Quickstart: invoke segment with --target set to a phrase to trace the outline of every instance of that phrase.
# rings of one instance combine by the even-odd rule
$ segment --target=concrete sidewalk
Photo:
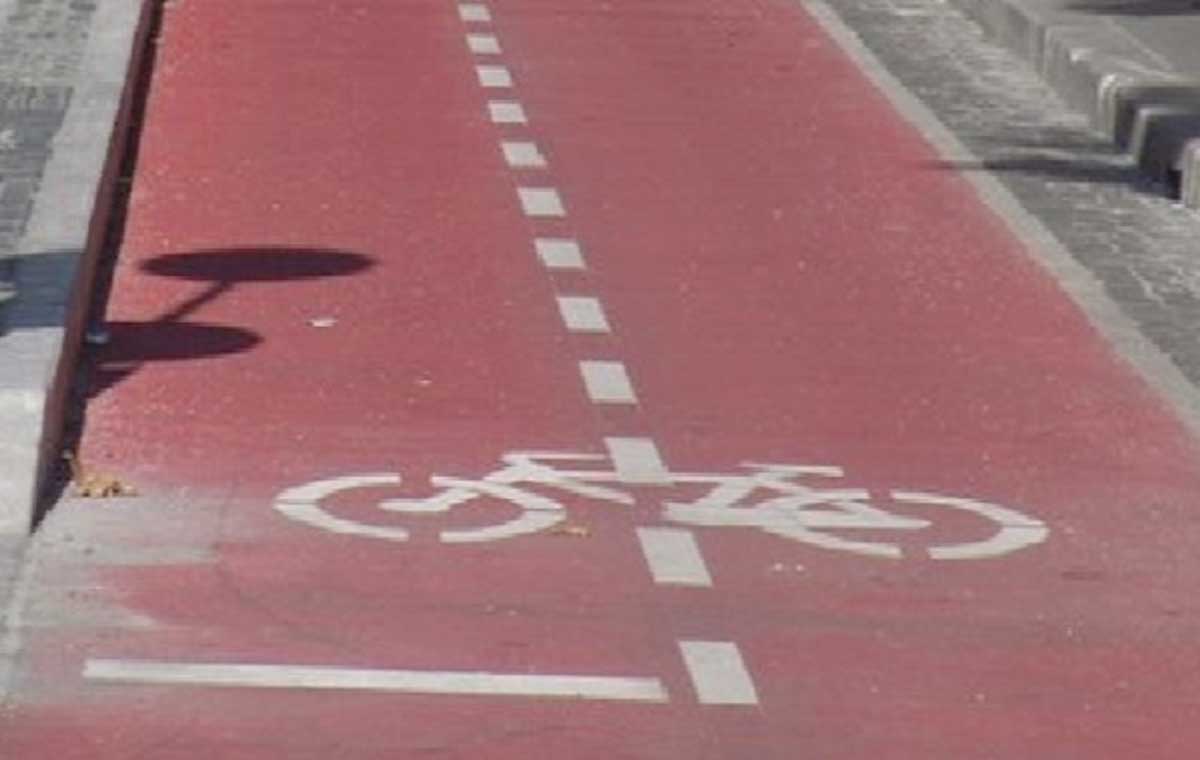
[[[0,539],[0,556],[13,554],[4,547],[20,543],[30,527],[39,482],[56,454],[63,407],[90,293],[93,264],[103,242],[131,106],[132,76],[155,3],[151,0],[0,0]]]
[[[954,4],[982,25],[986,31],[1025,57],[1066,101],[1089,115],[1093,125],[1136,159],[1140,167],[1188,206],[1200,209],[1200,3],[1193,0],[951,0]]]

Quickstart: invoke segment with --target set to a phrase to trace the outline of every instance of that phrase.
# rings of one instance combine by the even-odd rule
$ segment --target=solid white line
[[[490,12],[486,5],[473,3],[459,4],[458,9],[460,19],[465,22],[491,22],[491,17]]]
[[[480,85],[486,88],[507,88],[512,87],[513,81],[510,73],[507,67],[491,65],[482,65],[476,67],[477,75]]]
[[[471,52],[477,54],[500,54],[501,50],[498,39],[494,35],[478,34],[467,34],[467,40],[468,46]]]
[[[700,703],[719,705],[758,705],[758,694],[737,645],[731,642],[680,641],[679,645]]]
[[[557,300],[561,316],[568,330],[575,332],[598,333],[609,333],[611,329],[601,304],[598,299],[592,297],[574,296],[558,296]]]
[[[580,369],[589,398],[596,403],[636,403],[636,397],[624,364],[616,361],[604,361],[586,360],[579,363]]]
[[[581,248],[577,241],[569,239],[537,238],[535,242],[536,251],[544,266],[551,269],[584,269],[586,265],[583,258]]]
[[[658,584],[712,587],[712,579],[702,555],[691,531],[672,528],[639,527],[637,532],[641,547],[654,580]]]
[[[146,661],[92,659],[85,662],[84,677],[90,680],[149,684],[259,688],[359,690],[429,694],[542,697],[628,701],[667,702],[668,695],[660,679],[651,678],[611,677],[559,675],[499,674],[485,672],[388,670],[252,664],[182,663]]]
[[[654,442],[648,438],[632,437],[606,437],[604,441],[619,481],[624,483],[671,484],[671,478]]]
[[[519,187],[518,192],[521,204],[526,215],[533,217],[565,217],[565,211],[560,197],[555,189],[549,188],[537,188]]]
[[[520,103],[511,101],[489,101],[487,105],[491,122],[499,124],[527,124],[527,117]]]
[[[546,161],[534,142],[511,142],[505,141],[500,144],[503,154],[508,165],[513,168],[542,168],[546,167]]]

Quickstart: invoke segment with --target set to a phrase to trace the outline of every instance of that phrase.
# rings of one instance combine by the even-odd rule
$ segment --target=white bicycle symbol
[[[691,502],[664,502],[663,519],[673,523],[706,527],[750,527],[817,547],[883,558],[902,558],[904,551],[899,545],[877,540],[855,540],[841,535],[858,531],[915,531],[932,527],[930,520],[889,512],[871,504],[867,489],[812,487],[801,480],[843,478],[842,468],[830,466],[743,463],[746,472],[738,474],[670,473],[669,485],[708,485],[708,493]],[[596,463],[608,460],[602,455],[556,452],[516,451],[502,456],[503,466],[478,480],[436,475],[429,480],[437,492],[426,498],[390,498],[376,505],[385,512],[417,514],[443,513],[484,496],[505,501],[522,508],[517,516],[493,526],[440,530],[439,539],[445,543],[476,543],[532,534],[550,528],[566,519],[566,509],[552,497],[527,489],[528,485],[616,504],[634,505],[635,496],[612,485],[623,482],[616,471],[599,469],[557,469],[558,463]],[[914,491],[890,490],[890,498],[894,503],[964,511],[994,524],[995,532],[982,540],[925,547],[926,556],[936,560],[977,559],[1005,555],[1043,542],[1050,532],[1045,524],[1014,509],[974,499]],[[293,520],[336,533],[394,541],[408,541],[410,532],[400,527],[369,524],[334,515],[321,504],[334,494],[351,489],[396,486],[402,482],[400,474],[378,473],[346,476],[313,482],[282,491],[273,506]],[[749,501],[757,494],[764,495],[758,502]]]

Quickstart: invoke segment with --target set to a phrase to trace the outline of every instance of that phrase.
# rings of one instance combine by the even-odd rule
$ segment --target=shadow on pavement
[[[210,287],[200,294],[180,304],[156,320],[157,323],[173,322],[186,316],[205,304],[211,302],[240,284],[318,279],[354,275],[372,266],[372,259],[361,254],[327,249],[279,247],[262,247],[201,251],[158,256],[142,263],[143,270],[158,276],[211,283]]]
[[[108,327],[108,343],[96,350],[91,359],[87,394],[89,398],[98,396],[130,376],[148,363],[197,360],[247,351],[261,343],[261,337],[254,332],[240,328],[201,323],[169,322],[138,323],[134,322],[109,322]]]
[[[1200,13],[1200,0],[1075,0],[1066,4],[1066,10],[1101,15],[1140,16],[1165,16],[1195,14]]]
[[[96,397],[131,376],[149,363],[195,361],[249,351],[263,342],[260,335],[242,327],[187,321],[187,317],[205,304],[213,302],[236,287],[253,287],[254,283],[274,283],[350,276],[361,273],[375,264],[371,257],[353,252],[322,248],[260,246],[197,251],[159,255],[140,264],[143,271],[159,276],[210,284],[205,290],[146,322],[114,321],[105,323],[108,340],[83,352],[64,425],[63,450],[76,450],[84,426],[87,400]],[[57,463],[47,485],[47,493],[35,515],[35,525],[61,496],[71,478],[64,461]],[[107,292],[98,295],[103,305]]]
[[[206,289],[148,322],[108,322],[108,341],[91,352],[87,397],[95,397],[133,374],[146,363],[197,360],[246,351],[261,343],[261,338],[254,332],[238,327],[184,321],[189,315],[239,286],[348,276],[363,272],[374,264],[371,258],[361,254],[330,249],[291,247],[246,247],[160,255],[142,262],[140,268],[153,275],[210,284]]]
[[[939,170],[959,172],[990,172],[1034,175],[1055,181],[1106,184],[1120,184],[1142,192],[1151,192],[1146,186],[1146,178],[1133,166],[1116,166],[1098,162],[1094,163],[1068,159],[1023,156],[1010,158],[996,158],[977,161],[935,161],[925,163],[927,167]]]

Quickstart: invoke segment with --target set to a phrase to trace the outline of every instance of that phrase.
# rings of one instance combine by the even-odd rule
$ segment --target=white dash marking
[[[507,88],[512,87],[513,81],[509,71],[505,66],[486,65],[476,66],[477,75],[480,85],[486,88]]]
[[[610,333],[611,329],[600,301],[594,297],[572,296],[558,296],[557,300],[561,316],[568,330],[573,332],[594,333]]]
[[[670,474],[662,460],[655,443],[648,438],[632,437],[606,437],[604,441],[619,481],[623,483],[668,484],[672,483]]]
[[[470,22],[485,23],[491,21],[491,15],[489,10],[486,5],[473,3],[458,4],[458,11],[460,19],[464,22]]]
[[[505,141],[500,144],[507,164],[513,168],[543,168],[547,165],[545,158],[540,152],[536,144],[532,142],[513,142]]]
[[[580,270],[586,268],[581,249],[577,241],[569,239],[545,238],[537,238],[535,242],[536,251],[544,266],[551,269],[575,269]]]
[[[152,661],[91,659],[85,664],[84,677],[91,680],[166,685],[332,690],[354,690],[432,694],[491,696],[550,697],[602,700],[666,702],[668,698],[664,685],[656,678],[613,677],[562,675],[499,674],[487,672],[391,670],[257,664],[179,663]]]
[[[502,124],[527,124],[527,118],[521,103],[510,101],[488,101],[489,117],[493,123]]]
[[[597,361],[590,360],[580,362],[580,369],[589,398],[595,403],[620,403],[631,404],[636,403],[636,397],[626,369],[623,363],[616,361]]]
[[[672,528],[655,528],[646,527],[637,529],[639,541],[654,581],[659,584],[709,587],[713,585],[707,566],[691,531]]]
[[[498,39],[494,35],[480,34],[467,34],[467,40],[468,46],[471,52],[477,54],[500,54],[501,50]]]
[[[522,207],[526,215],[532,217],[565,217],[565,210],[558,192],[552,188],[539,188],[519,187],[518,193]]]
[[[758,705],[758,696],[752,679],[745,665],[738,646],[732,642],[680,641],[679,645],[700,703],[716,705]]]

